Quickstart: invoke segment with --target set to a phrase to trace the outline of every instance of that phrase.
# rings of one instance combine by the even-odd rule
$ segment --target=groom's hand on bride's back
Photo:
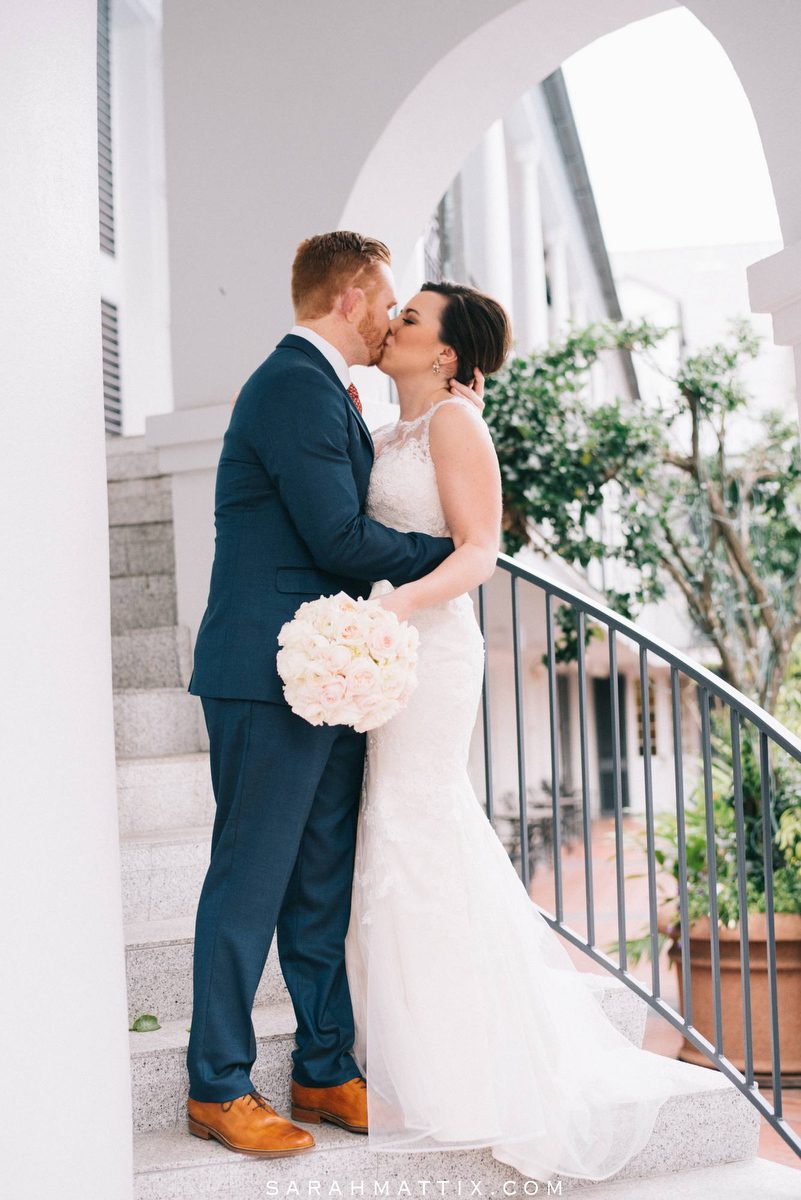
[[[468,386],[453,378],[448,382],[453,395],[461,395],[473,403],[479,412],[483,412],[485,403],[483,398],[485,377],[479,369],[474,368],[474,383]]]

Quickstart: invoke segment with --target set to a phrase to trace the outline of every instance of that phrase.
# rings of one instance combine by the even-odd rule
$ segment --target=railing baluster
[[[478,586],[479,610],[479,621],[480,629],[485,641],[484,668],[484,676],[482,686],[482,710],[484,745],[485,791],[485,806],[488,819],[492,822],[494,815],[490,725],[489,676],[489,655],[485,613],[485,588],[483,583]]]
[[[545,596],[554,842],[556,916],[541,910],[548,924],[658,1012],[719,1070],[751,1103],[789,1147],[801,1158],[801,1138],[782,1116],[779,1008],[774,898],[771,745],[801,764],[801,739],[723,679],[621,615],[546,574],[499,553],[497,564],[510,575],[513,638],[521,877],[528,892],[531,872],[528,838],[528,797],[526,783],[524,695],[518,581],[536,585]],[[616,645],[618,631],[638,645],[640,682],[643,703],[643,755],[652,981],[652,991],[627,971],[625,944],[626,924],[623,849],[622,753],[620,734],[620,705]],[[586,621],[597,621],[608,633],[611,705],[618,920],[620,963],[616,963],[595,945],[595,934],[587,708]],[[739,921],[745,1076],[726,1058],[723,1045],[717,893],[716,835],[712,777],[711,699],[714,695],[728,705],[730,711]],[[649,650],[669,666],[671,699],[683,1014],[662,998],[660,984],[653,764],[650,722]],[[687,846],[682,735],[681,677],[698,685],[707,845],[715,1038],[714,1044],[693,1025]],[[582,827],[587,933],[586,940],[563,922],[558,695],[553,601],[570,604],[575,612],[577,635],[578,710],[581,760]],[[747,832],[743,775],[741,722],[748,720],[759,733],[760,792],[765,888],[767,961],[772,1059],[773,1106],[755,1084],[747,900]],[[492,815],[493,794],[489,675],[486,658],[482,701],[488,817]],[[487,599],[483,586],[479,588],[479,623],[485,636]]]
[[[653,788],[650,731],[650,684],[647,661],[647,648],[639,646],[639,670],[643,739],[643,761],[646,826],[647,864],[649,901],[649,919],[651,943],[651,960],[652,992],[655,997],[661,996],[660,978],[656,870],[653,801]]]
[[[681,711],[678,670],[675,666],[671,666],[671,692],[673,727],[675,794],[677,825],[677,849],[679,864],[680,937],[682,952],[682,964],[684,1023],[689,1027],[692,1023],[692,1005],[690,959],[686,847],[683,780],[683,757],[681,727]]]
[[[760,731],[760,767],[761,807],[763,830],[763,851],[765,894],[765,909],[767,942],[766,946],[768,972],[772,1069],[773,1107],[778,1120],[782,1117],[782,1101],[778,1009],[773,880],[773,832],[771,814],[771,796],[769,751],[767,735]]]
[[[545,599],[547,647],[548,693],[550,725],[550,743],[552,794],[553,863],[556,919],[560,921],[564,920],[561,867],[561,829],[560,808],[557,701],[554,656],[553,610],[553,598],[551,592],[546,592]]]
[[[707,871],[709,898],[710,944],[714,1008],[714,1026],[715,1048],[717,1054],[723,1054],[723,1042],[717,892],[716,838],[711,761],[711,738],[709,704],[709,694],[706,688],[700,688],[701,710],[703,774],[704,785],[706,837]]]
[[[615,840],[615,855],[618,931],[619,955],[619,963],[621,970],[625,971],[627,967],[624,869],[622,814],[622,796],[620,727],[616,643],[616,631],[611,628],[608,632],[608,644],[610,680],[614,798]]]
[[[750,955],[748,925],[745,848],[746,834],[745,830],[740,739],[740,718],[735,709],[730,707],[730,717],[736,833],[736,845],[739,915],[741,980],[744,1040],[745,1074],[746,1083],[751,1087],[754,1082],[753,1047],[750,981]]]
[[[577,646],[579,722],[581,770],[582,818],[582,834],[583,838],[587,939],[589,946],[595,946],[595,933],[592,858],[592,834],[590,804],[589,773],[589,761],[587,727],[586,673],[585,650],[586,621],[583,609],[576,608],[577,630]]]
[[[517,588],[517,576],[512,574],[511,581],[512,622],[514,666],[517,754],[520,822],[520,848],[522,881],[528,892],[530,880],[528,844],[527,800],[525,770],[524,727],[520,649],[519,618]]]

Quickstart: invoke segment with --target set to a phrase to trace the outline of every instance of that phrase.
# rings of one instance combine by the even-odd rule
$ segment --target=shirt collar
[[[291,334],[303,337],[310,341],[326,358],[334,369],[343,386],[347,390],[351,382],[349,367],[340,351],[326,339],[316,331],[299,324],[295,324],[290,331]]]

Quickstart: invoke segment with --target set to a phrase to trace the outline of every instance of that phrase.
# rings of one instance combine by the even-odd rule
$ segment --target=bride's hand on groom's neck
[[[453,395],[461,395],[473,403],[479,412],[483,412],[485,402],[483,398],[485,377],[479,369],[474,368],[474,383],[470,386],[463,384],[454,378],[450,378],[449,385]]]

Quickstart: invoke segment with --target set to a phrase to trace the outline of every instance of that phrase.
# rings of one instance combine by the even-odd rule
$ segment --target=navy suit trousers
[[[250,1072],[257,1055],[251,1014],[254,998],[276,929],[280,964],[298,1022],[291,1077],[306,1086],[334,1086],[360,1074],[351,1053],[354,1037],[353,1015],[345,968],[344,941],[349,922],[357,819],[363,774],[366,737],[347,726],[312,726],[281,703],[201,697],[210,741],[210,766],[216,805],[210,861],[200,896],[195,929],[192,1020],[187,1058],[190,1097],[200,1101],[226,1101],[253,1090]]]

